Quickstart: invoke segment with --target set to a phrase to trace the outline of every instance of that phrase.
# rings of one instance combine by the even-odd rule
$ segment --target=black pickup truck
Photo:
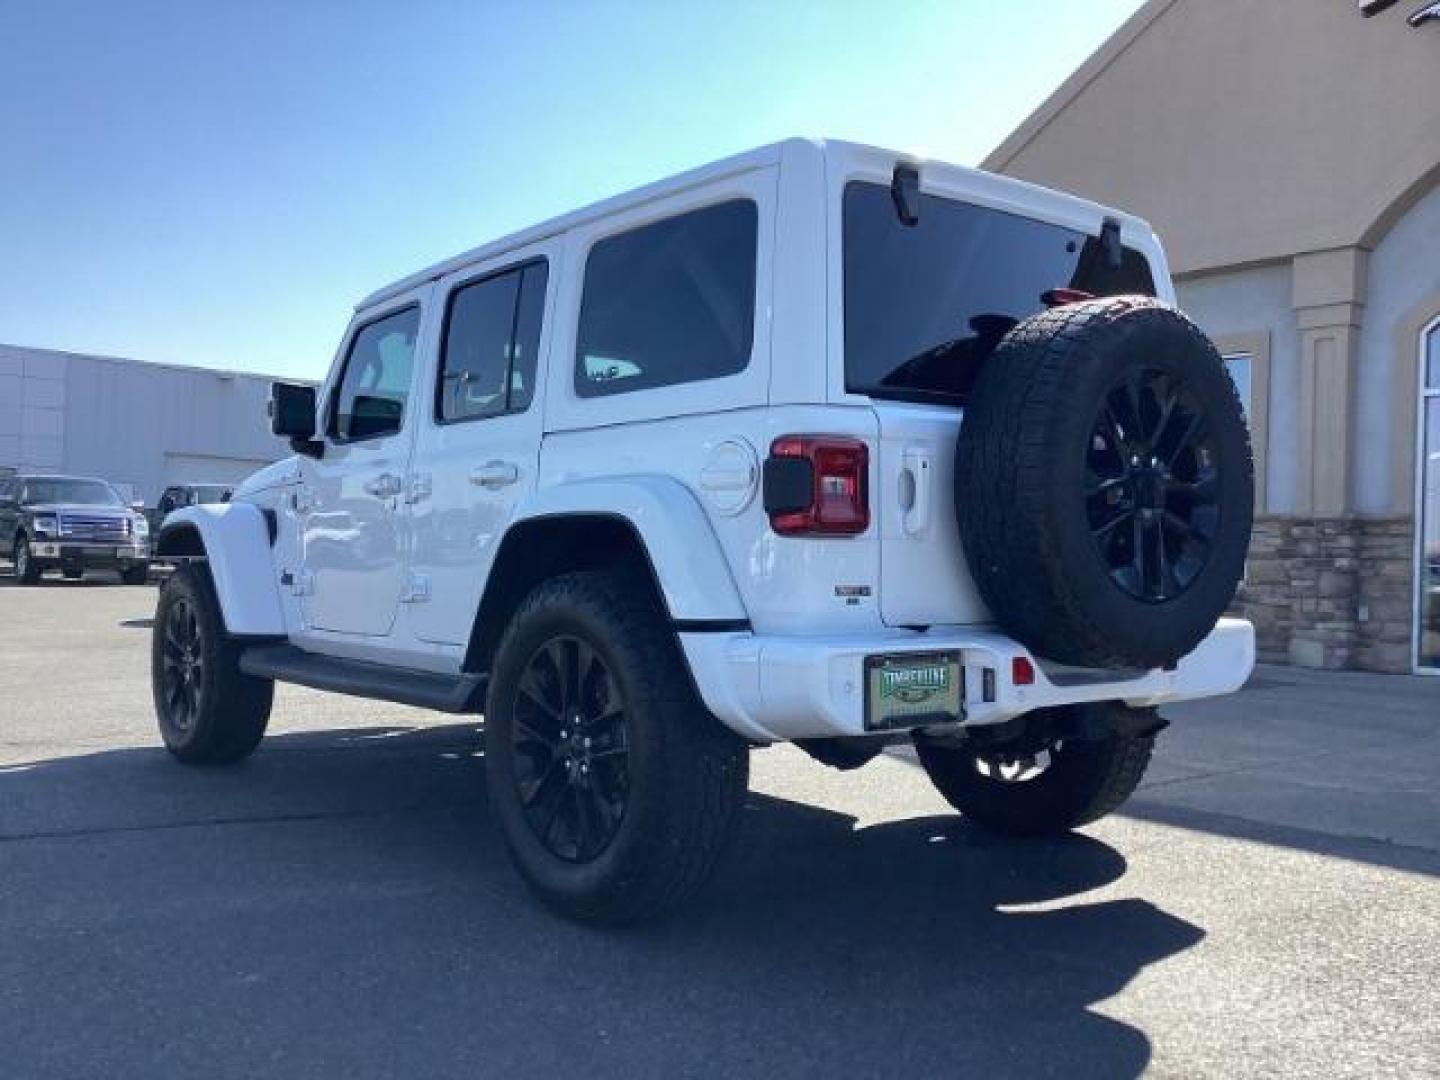
[[[0,551],[13,558],[16,578],[26,584],[38,583],[44,570],[58,568],[66,578],[79,578],[87,568],[117,569],[126,584],[143,584],[147,579],[150,555],[149,525],[144,515],[127,505],[113,486],[101,479],[50,475],[17,475],[0,478]]]

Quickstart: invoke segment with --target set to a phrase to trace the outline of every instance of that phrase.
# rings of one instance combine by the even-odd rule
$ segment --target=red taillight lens
[[[868,448],[862,440],[835,436],[795,435],[781,437],[772,442],[770,459],[766,464],[765,504],[774,531],[781,535],[854,535],[865,532],[869,524],[868,489]]]
[[[1028,657],[1016,656],[1012,658],[1012,683],[1017,686],[1025,686],[1032,685],[1035,681],[1035,669],[1033,663]]]

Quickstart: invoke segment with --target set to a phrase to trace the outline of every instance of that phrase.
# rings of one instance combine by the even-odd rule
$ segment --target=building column
[[[1296,514],[1280,547],[1287,557],[1291,611],[1290,662],[1319,669],[1351,667],[1360,641],[1357,617],[1360,534],[1353,512],[1354,403],[1360,330],[1366,294],[1367,253],[1359,247],[1302,254],[1294,260],[1293,300],[1300,342],[1300,376],[1299,487]]]
[[[1294,259],[1293,300],[1300,340],[1300,486],[1297,503],[1298,514],[1326,518],[1345,516],[1352,511],[1353,403],[1360,330],[1364,308],[1368,252],[1357,247],[1303,254]]]

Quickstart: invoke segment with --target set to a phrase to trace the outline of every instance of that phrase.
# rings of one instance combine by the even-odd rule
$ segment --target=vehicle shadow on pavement
[[[1076,899],[1122,878],[1127,865],[1118,850],[1085,835],[1019,845],[990,839],[945,816],[860,827],[845,813],[752,794],[731,856],[705,896],[667,923],[622,932],[567,924],[535,904],[511,869],[485,806],[480,737],[474,724],[415,729],[377,728],[272,736],[250,762],[234,769],[182,769],[156,748],[121,750],[0,769],[0,1040],[17,1075],[75,1075],[104,1061],[114,1075],[543,1075],[868,1076],[993,1075],[1138,1076],[1151,1057],[1146,1033],[1093,1010],[1149,965],[1196,945],[1204,931],[1141,899]]]

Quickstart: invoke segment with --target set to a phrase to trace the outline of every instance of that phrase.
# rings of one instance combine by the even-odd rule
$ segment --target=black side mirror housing
[[[323,443],[316,441],[316,395],[314,387],[277,382],[272,384],[268,410],[270,415],[272,432],[278,436],[289,438],[291,447],[295,452],[318,458],[323,450]]]
[[[315,437],[316,394],[313,387],[277,382],[272,384],[269,408],[272,432],[278,436],[308,440]]]

